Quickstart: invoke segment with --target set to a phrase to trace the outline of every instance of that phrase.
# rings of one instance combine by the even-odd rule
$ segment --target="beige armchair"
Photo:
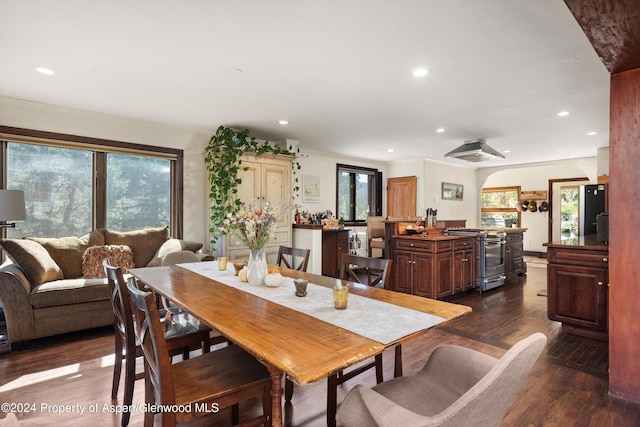
[[[517,343],[499,359],[462,347],[451,345],[441,346],[434,351],[423,368],[415,375],[393,379],[371,388],[358,385],[347,394],[337,414],[337,425],[345,427],[352,426],[411,426],[415,427],[438,426],[475,426],[480,427],[499,426],[505,414],[542,351],[547,338],[539,332]]]
[[[385,237],[384,216],[368,216],[367,219],[367,238],[368,256],[372,258],[372,251],[374,248],[382,250],[382,258],[386,257],[384,251],[385,247]]]

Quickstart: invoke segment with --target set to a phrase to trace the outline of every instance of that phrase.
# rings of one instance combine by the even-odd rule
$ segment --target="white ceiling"
[[[300,147],[375,160],[390,161],[426,158],[480,167],[594,156],[598,147],[608,146],[609,74],[562,0],[140,0],[0,0],[0,96],[214,132],[219,125],[250,129],[255,136],[272,140],[291,139],[300,141]],[[485,138],[490,146],[506,154],[506,160],[475,163],[444,159],[445,153],[474,138]],[[430,69],[427,77],[414,78],[411,71],[419,66]],[[52,77],[34,71],[38,65],[56,70]],[[572,114],[561,119],[555,114],[564,109]],[[289,126],[278,125],[280,119],[289,120]]]

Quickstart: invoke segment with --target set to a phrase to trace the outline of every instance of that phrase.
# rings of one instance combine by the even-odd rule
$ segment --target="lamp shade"
[[[21,220],[25,220],[26,218],[25,204],[24,191],[20,190],[0,190],[0,221]]]

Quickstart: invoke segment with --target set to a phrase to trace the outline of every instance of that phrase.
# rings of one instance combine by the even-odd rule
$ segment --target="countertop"
[[[608,250],[608,243],[601,242],[597,240],[597,234],[592,234],[590,235],[577,237],[563,240],[544,243],[543,246],[551,247],[556,248],[566,248],[571,247],[580,250]]]

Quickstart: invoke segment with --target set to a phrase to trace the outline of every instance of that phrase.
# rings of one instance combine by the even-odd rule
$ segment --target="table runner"
[[[334,309],[332,288],[314,284],[310,281],[307,288],[307,297],[295,297],[295,286],[292,278],[283,277],[283,283],[278,287],[256,286],[241,281],[234,273],[233,264],[229,263],[226,271],[218,270],[217,262],[178,263],[179,267],[185,268],[198,274],[280,305],[305,314],[385,345],[389,345],[410,334],[433,327],[445,320],[441,317],[350,293],[346,310]]]

